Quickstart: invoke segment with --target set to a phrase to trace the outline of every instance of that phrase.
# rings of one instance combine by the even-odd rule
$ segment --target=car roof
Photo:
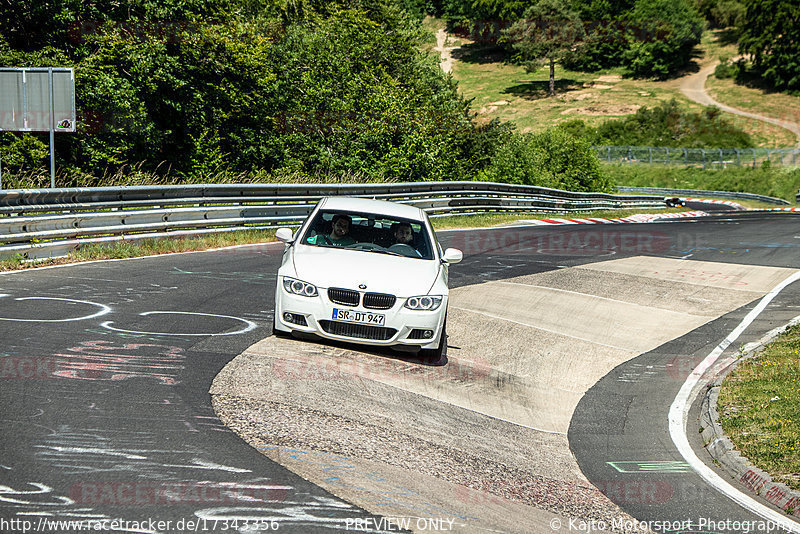
[[[424,220],[423,211],[419,208],[399,203],[380,200],[376,200],[356,197],[327,197],[322,200],[321,209],[359,212],[420,221]]]

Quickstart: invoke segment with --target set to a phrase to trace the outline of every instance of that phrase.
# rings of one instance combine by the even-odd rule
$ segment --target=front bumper
[[[329,300],[326,288],[318,288],[319,294],[313,297],[307,297],[288,293],[283,289],[280,277],[276,290],[275,323],[276,329],[286,332],[293,331],[311,333],[327,339],[379,346],[387,346],[398,345],[430,349],[438,347],[447,307],[447,295],[443,299],[441,305],[434,311],[417,311],[404,308],[406,298],[399,298],[391,308],[383,310],[337,304]],[[378,313],[386,316],[383,327],[369,326],[333,320],[333,308],[352,310],[368,313]],[[427,330],[434,332],[431,338],[420,338],[421,333]],[[294,319],[288,322],[284,316],[291,313]]]

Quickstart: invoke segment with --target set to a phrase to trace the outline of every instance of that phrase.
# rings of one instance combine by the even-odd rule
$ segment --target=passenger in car
[[[348,246],[356,243],[355,239],[349,235],[352,220],[348,215],[342,214],[336,214],[332,220],[332,230],[330,234],[319,234],[306,239],[309,244],[321,245]]]

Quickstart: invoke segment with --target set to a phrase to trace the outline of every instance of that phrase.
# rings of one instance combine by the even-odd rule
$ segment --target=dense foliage
[[[288,2],[273,0],[140,0],[123,5],[109,0],[65,0],[51,4],[16,0],[0,4],[0,64],[14,66],[75,66],[79,132],[56,136],[60,186],[119,184],[120,169],[135,169],[134,176],[162,178],[161,182],[236,180],[396,180],[507,179],[495,170],[499,158],[508,164],[507,143],[528,143],[511,127],[498,122],[476,123],[468,103],[460,96],[453,81],[439,70],[438,59],[420,51],[424,38],[419,19],[429,6],[418,0],[369,0],[322,2]],[[0,151],[7,180],[47,168],[48,151],[46,134],[0,134]],[[596,165],[587,146],[584,154],[590,167],[575,169],[554,157],[538,162],[541,167],[518,183],[580,188],[595,187]],[[574,141],[558,133],[557,142],[567,146]]]
[[[620,119],[608,120],[597,126],[586,125],[582,120],[571,121],[558,126],[562,129],[595,145],[680,147],[691,148],[719,148],[734,147],[745,148],[755,146],[748,134],[723,117],[717,108],[706,108],[701,114],[681,110],[676,99],[660,104],[652,108],[642,107],[635,114]]]
[[[633,39],[629,40],[629,47],[623,54],[624,62],[634,75],[650,77],[665,78],[687,67],[692,58],[691,52],[700,41],[705,23],[689,0],[638,0],[629,14],[629,20],[636,32]]]
[[[749,78],[757,77],[769,87],[781,90],[800,91],[800,26],[800,4],[795,0],[743,0],[745,12],[741,18],[739,28],[740,32],[739,51],[752,57],[752,71]]]
[[[541,133],[512,136],[506,140],[491,163],[482,173],[481,179],[519,184],[534,184],[545,187],[560,188],[577,191],[608,191],[612,186],[602,174],[596,157],[587,141],[558,128],[553,128]]]
[[[700,13],[708,22],[710,27],[715,28],[727,28],[739,26],[745,21],[743,19],[745,10],[743,0],[696,0],[697,8]]]

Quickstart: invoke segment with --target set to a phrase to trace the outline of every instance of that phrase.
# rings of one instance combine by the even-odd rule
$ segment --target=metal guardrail
[[[771,165],[800,165],[800,149],[726,148],[688,148],[633,146],[613,146],[597,145],[592,147],[601,161],[634,164],[649,164],[680,165],[707,168],[725,168],[729,165],[736,166],[747,166],[756,167],[767,162]]]
[[[669,196],[673,197],[687,195],[695,197],[708,197],[721,198],[735,200],[752,200],[779,205],[791,205],[789,201],[783,199],[756,194],[725,191],[699,190],[680,189],[618,186],[616,191],[630,193],[645,194]]]
[[[545,188],[488,182],[417,182],[410,183],[325,185],[275,184],[152,186],[101,188],[0,190],[0,257],[44,258],[63,255],[85,244],[258,228],[270,228],[301,223],[321,197],[343,195],[383,199],[418,206],[434,217],[491,212],[575,212],[608,209],[663,207],[663,198],[646,195],[616,195],[601,193],[579,193]]]

